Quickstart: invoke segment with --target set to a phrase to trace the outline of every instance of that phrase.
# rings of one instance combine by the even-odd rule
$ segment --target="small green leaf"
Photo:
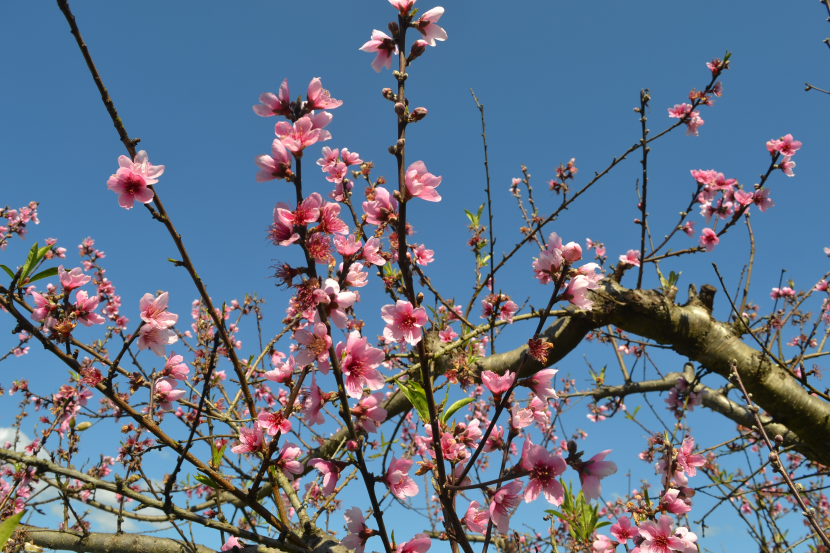
[[[429,424],[429,412],[425,393],[422,387],[416,382],[410,380],[403,383],[396,379],[395,380],[401,390],[414,407],[425,424]]]
[[[227,442],[218,450],[215,449],[215,444],[211,444],[212,453],[212,457],[213,465],[218,467],[220,462],[224,455],[225,450],[227,446]]]
[[[601,521],[603,522],[598,522],[594,527],[594,529],[598,529],[603,527],[608,526],[612,524],[610,521]]]
[[[205,475],[200,474],[194,475],[194,479],[201,483],[214,489],[221,489],[221,487],[217,484],[209,477]]]
[[[5,545],[19,524],[26,511],[22,511],[13,515],[0,524],[0,544]]]
[[[441,417],[441,421],[445,423],[459,410],[463,407],[474,401],[474,398],[464,398],[455,402],[445,410]]]
[[[28,284],[44,278],[50,278],[48,277],[58,276],[58,269],[54,267],[43,270],[32,277],[28,280]]]
[[[471,224],[476,224],[474,223],[475,217],[470,212],[465,209],[466,210],[464,210]]]
[[[0,269],[1,267],[9,276],[9,277],[13,279],[15,273],[5,265],[0,265]]]
[[[669,277],[668,282],[670,287],[676,285],[682,272],[683,271],[676,273],[673,271],[671,271]]]

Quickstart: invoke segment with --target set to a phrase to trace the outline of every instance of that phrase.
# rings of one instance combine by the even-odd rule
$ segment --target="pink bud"
[[[567,261],[572,263],[577,261],[582,258],[582,250],[580,245],[575,242],[570,242],[563,247],[562,251],[562,255],[563,259]]]
[[[424,118],[427,114],[427,109],[422,107],[418,107],[411,113],[410,118],[411,121],[419,121]]]
[[[356,441],[354,440],[349,440],[346,444],[346,449],[349,451],[355,451],[358,449],[358,445]]]

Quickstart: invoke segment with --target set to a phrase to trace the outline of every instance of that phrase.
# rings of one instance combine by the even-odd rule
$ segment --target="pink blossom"
[[[178,337],[174,331],[168,328],[164,328],[146,324],[141,327],[138,343],[138,350],[149,349],[158,356],[164,357],[164,346],[173,344],[178,341]]]
[[[624,544],[629,540],[633,540],[638,534],[637,526],[633,527],[632,528],[630,520],[628,517],[623,516],[618,519],[616,523],[611,526],[610,531],[611,534],[619,543]]]
[[[751,201],[759,207],[760,211],[764,212],[771,207],[775,205],[774,201],[769,198],[770,190],[771,189],[765,188],[756,190]]]
[[[341,158],[343,162],[348,166],[356,165],[360,165],[364,162],[359,156],[358,152],[351,152],[347,149],[343,147],[341,154]]]
[[[376,433],[381,424],[386,420],[387,415],[387,411],[380,406],[384,396],[383,392],[375,392],[370,395],[363,397],[351,411],[356,418],[356,422],[362,426],[367,432]]]
[[[426,249],[425,245],[421,244],[413,250],[415,257],[415,262],[420,265],[425,266],[429,263],[433,262],[434,250]]]
[[[302,347],[296,357],[296,362],[298,366],[303,367],[310,364],[316,360],[322,363],[326,363],[332,342],[324,323],[319,322],[314,325],[313,332],[306,329],[297,329],[294,333],[292,338],[298,342]],[[327,373],[327,369],[323,373]]]
[[[535,277],[544,285],[552,281],[552,278],[558,273],[563,261],[560,250],[556,249],[542,251],[539,256],[532,264],[532,268],[535,273]]]
[[[778,167],[783,171],[786,176],[793,177],[794,175],[793,169],[796,165],[796,163],[791,161],[791,156],[784,156],[784,158],[780,163],[779,161]]]
[[[290,227],[293,225],[298,226],[305,225],[319,221],[323,201],[320,194],[315,192],[311,194],[300,203],[295,210],[291,210],[289,205],[281,202],[275,207],[274,216],[275,222],[279,221],[284,225]]]
[[[302,453],[302,449],[295,444],[288,442],[283,445],[276,461],[276,466],[280,467],[289,481],[294,481],[294,475],[302,475],[305,470],[301,462],[297,460]]]
[[[50,302],[47,297],[33,291],[32,296],[34,300],[36,309],[32,312],[32,319],[37,322],[41,322],[48,316],[51,311],[56,310],[58,306]]]
[[[61,264],[58,269],[58,273],[61,284],[67,292],[80,287],[86,284],[91,280],[91,276],[85,275],[81,268],[77,267],[67,271]]]
[[[425,164],[421,161],[416,161],[409,166],[406,172],[405,178],[405,182],[408,193],[411,197],[418,197],[427,201],[436,202],[440,201],[441,197],[435,190],[441,183],[442,177],[437,177],[428,172]]]
[[[398,544],[396,553],[424,553],[430,549],[431,543],[431,538],[427,535],[423,533],[418,533],[409,541]]]
[[[522,483],[518,480],[514,480],[509,484],[498,489],[492,499],[489,509],[491,519],[496,526],[499,533],[507,533],[509,529],[509,523],[510,511],[516,507],[521,501],[521,497]]]
[[[399,499],[403,500],[407,497],[412,497],[417,496],[419,489],[417,485],[408,473],[413,463],[410,459],[396,459],[394,453],[386,473],[385,481],[389,487],[392,494]]]
[[[364,385],[373,390],[378,390],[384,388],[385,382],[380,372],[375,369],[386,359],[383,351],[368,345],[367,338],[361,337],[359,331],[354,331],[349,334],[346,344],[339,342],[336,348],[337,357],[341,360],[341,369],[345,377],[345,385],[348,395],[354,398],[361,398]]]
[[[587,293],[589,289],[594,289],[599,286],[590,280],[586,276],[578,275],[571,279],[564,294],[565,298],[572,304],[584,310],[588,311],[592,310],[593,302],[587,298]]]
[[[177,321],[178,315],[166,311],[168,300],[168,292],[165,292],[157,297],[150,293],[146,293],[141,299],[139,305],[141,319],[149,325],[161,328],[168,328],[174,325]]]
[[[282,412],[280,411],[270,413],[263,410],[258,413],[257,420],[259,427],[266,431],[269,435],[274,436],[279,432],[282,434],[286,434],[291,430],[292,424],[290,420],[286,419]]]
[[[361,240],[356,240],[354,235],[348,235],[348,237],[344,236],[335,236],[334,241],[337,252],[341,255],[345,257],[353,255],[359,250],[363,244]]]
[[[359,263],[354,263],[349,267],[349,271],[346,277],[346,285],[353,287],[363,287],[367,285],[368,272],[363,271],[363,266]],[[343,266],[341,262],[340,269],[342,272]]]
[[[348,234],[348,227],[339,217],[341,210],[341,208],[339,204],[327,202],[322,208],[320,212],[320,225],[317,229],[328,234]]]
[[[710,228],[704,228],[701,234],[699,241],[700,246],[705,248],[707,252],[711,252],[714,248],[719,242],[719,238],[715,232]]]
[[[172,402],[177,401],[187,393],[183,390],[175,389],[177,381],[170,378],[158,378],[155,382],[153,390],[155,403],[160,406],[163,411],[172,411]]]
[[[669,117],[681,119],[685,117],[692,110],[692,106],[685,103],[676,105],[672,108],[668,108]]]
[[[294,356],[292,355],[284,362],[276,361],[275,363],[272,357],[272,363],[275,367],[273,370],[265,372],[263,375],[265,379],[275,382],[284,383],[290,380],[296,368]]]
[[[291,101],[289,87],[286,78],[282,83],[279,89],[279,97],[269,92],[261,94],[259,99],[261,104],[253,106],[253,109],[256,114],[263,117],[269,117],[275,115],[289,116],[293,114],[290,105]]]
[[[736,190],[734,193],[734,198],[736,202],[744,206],[750,205],[753,203],[754,193],[742,190]]]
[[[672,551],[685,551],[685,544],[678,538],[672,535],[673,522],[669,516],[663,515],[655,522],[648,520],[640,523],[639,528],[640,535],[646,540],[639,546],[640,553],[669,553]]]
[[[684,549],[680,549],[681,553],[697,553],[699,550],[696,544],[697,536],[685,527],[678,527],[675,531],[674,536],[680,540],[684,544]]]
[[[794,141],[792,135],[788,134],[779,140],[771,140],[767,142],[766,147],[770,153],[779,152],[780,154],[788,157],[794,155],[796,151],[800,149],[803,143],[799,141]]]
[[[354,549],[354,553],[364,553],[364,548],[367,540],[376,533],[371,529],[366,526],[364,517],[361,510],[356,506],[344,512],[344,517],[348,529],[350,533],[341,541],[341,545],[348,549]]]
[[[629,250],[625,255],[620,255],[619,260],[624,263],[630,265],[640,267],[640,256],[641,252],[638,250]]]
[[[255,163],[260,169],[255,176],[256,182],[263,182],[276,179],[283,179],[292,174],[291,169],[292,158],[279,139],[274,139],[271,149],[272,155],[260,155],[255,157]]]
[[[390,69],[392,64],[393,56],[398,54],[398,47],[394,40],[390,37],[378,30],[373,30],[370,41],[367,42],[359,49],[367,52],[376,52],[377,54],[371,65],[376,72],[380,72],[381,68]]]
[[[686,134],[687,136],[691,135],[695,136],[699,136],[698,128],[704,124],[704,120],[700,116],[699,111],[694,111],[689,118],[686,123],[687,127]]]
[[[275,133],[278,136],[284,147],[299,157],[305,148],[314,144],[321,140],[326,140],[321,135],[322,132],[320,128],[314,128],[314,124],[312,120],[309,116],[303,116],[292,124],[283,120],[275,125]]]
[[[691,511],[691,507],[683,498],[679,497],[680,490],[673,488],[663,494],[660,500],[660,506],[670,513],[677,515],[681,515]]]
[[[510,423],[512,428],[518,430],[530,426],[534,421],[533,411],[529,408],[521,408],[519,404],[517,403],[512,406]]]
[[[309,84],[307,94],[307,102],[306,109],[314,110],[321,109],[333,109],[342,105],[344,101],[331,98],[329,91],[322,88],[321,79],[315,76]]]
[[[615,549],[615,545],[607,536],[603,535],[597,535],[595,539],[592,544],[592,548],[594,553],[614,553]]]
[[[233,551],[237,548],[242,548],[246,546],[243,543],[239,541],[237,537],[233,536],[229,536],[228,540],[222,545],[221,550],[222,552],[229,551]]]
[[[696,467],[702,466],[706,464],[705,458],[699,454],[693,454],[692,452],[694,448],[695,441],[693,437],[686,437],[683,441],[681,446],[677,454],[677,462],[678,468],[684,471],[688,476],[693,477],[696,475]]]
[[[487,438],[483,450],[485,453],[498,450],[503,449],[505,444],[503,438],[504,434],[504,430],[502,426],[499,426],[493,430]]]
[[[587,500],[594,500],[598,498],[601,491],[601,479],[613,474],[617,473],[617,467],[615,463],[611,461],[604,461],[605,457],[613,450],[608,449],[599,453],[587,461],[580,463],[576,469],[578,471],[583,493]]]
[[[339,479],[342,468],[338,466],[338,462],[333,462],[318,458],[314,458],[309,461],[308,465],[317,469],[323,476],[323,487],[322,492],[324,496],[330,495],[334,490]]]
[[[386,260],[377,253],[383,248],[379,238],[373,237],[367,240],[362,253],[363,258],[369,263],[382,266],[386,263]]]
[[[513,324],[513,317],[518,310],[518,306],[514,301],[508,300],[501,304],[499,311],[499,320],[505,321],[509,324]]]
[[[553,387],[552,380],[555,375],[558,371],[557,369],[543,369],[529,378],[530,386],[535,394],[542,402],[546,402],[550,398],[558,399],[557,393]]]
[[[119,205],[127,209],[132,208],[136,200],[142,203],[148,203],[153,200],[154,193],[148,186],[158,182],[158,178],[164,171],[164,165],[154,166],[149,163],[146,151],[142,150],[136,154],[134,162],[124,155],[120,156],[118,160],[120,167],[116,173],[110,177],[107,183],[107,187],[119,195]]]
[[[316,384],[316,372],[312,376],[312,383],[309,390],[304,399],[303,406],[301,411],[304,417],[306,423],[310,426],[317,424],[324,424],[325,418],[320,411],[323,405],[322,401],[321,390]]]
[[[393,7],[399,10],[402,15],[407,15],[416,1],[417,0],[389,0]]]
[[[441,342],[446,343],[450,343],[454,341],[459,335],[449,326],[442,330],[438,332]]]
[[[487,507],[480,508],[478,501],[472,501],[469,506],[467,511],[463,519],[463,522],[470,531],[481,534],[485,534],[490,518],[490,513]]]
[[[389,223],[391,218],[396,214],[398,203],[389,193],[385,188],[379,186],[374,188],[374,200],[365,202],[362,205],[367,217],[367,223],[373,225],[379,225],[383,223]]]
[[[422,335],[421,327],[425,325],[428,321],[426,310],[422,307],[415,309],[409,301],[398,300],[395,305],[387,305],[383,306],[381,312],[382,318],[387,324],[384,328],[384,337],[389,341],[405,341],[413,346],[420,342]]]
[[[186,381],[189,373],[189,368],[183,361],[183,357],[180,355],[176,355],[172,351],[166,362],[163,371],[164,376],[171,376],[177,380]]]
[[[98,305],[99,301],[97,295],[89,299],[87,291],[79,290],[76,292],[75,311],[76,319],[85,326],[89,327],[95,324],[103,324],[105,321],[104,317],[94,312]]]
[[[314,259],[316,263],[328,265],[334,264],[334,259],[331,254],[332,250],[332,244],[330,238],[324,234],[320,233],[313,233],[307,241],[306,248],[310,257]]]
[[[481,374],[482,383],[495,395],[500,395],[510,389],[514,382],[517,374],[507,370],[504,375],[501,376],[489,370],[485,370]]]
[[[549,503],[557,506],[561,505],[564,499],[564,488],[557,479],[567,469],[567,465],[561,456],[551,453],[541,446],[532,444],[529,434],[525,441],[522,452],[521,465],[523,469],[530,471],[530,476],[524,497],[525,501],[529,503],[535,500],[541,492]]]
[[[345,329],[348,323],[348,318],[344,310],[352,306],[355,302],[357,298],[355,292],[341,291],[338,282],[333,279],[325,279],[324,287],[315,291],[314,295],[317,300],[323,305],[327,315],[335,326],[340,329]]]
[[[263,444],[263,436],[261,428],[257,426],[252,429],[245,427],[240,427],[239,442],[236,446],[232,447],[232,452],[238,454],[260,451]]]
[[[431,46],[436,46],[435,41],[443,41],[447,39],[447,34],[443,28],[435,24],[441,17],[444,12],[444,8],[439,6],[427,11],[416,21],[410,25],[422,34],[427,43]]]
[[[795,293],[793,289],[789,287],[783,287],[781,288],[772,288],[772,292],[770,294],[771,299],[775,300],[781,298],[794,297]]]

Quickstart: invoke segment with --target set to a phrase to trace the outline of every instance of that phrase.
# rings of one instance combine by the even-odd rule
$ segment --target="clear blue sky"
[[[689,169],[716,169],[750,187],[769,164],[764,142],[790,132],[805,144],[796,156],[795,179],[776,173],[770,183],[776,206],[764,215],[754,210],[753,222],[758,246],[752,298],[769,309],[768,293],[785,267],[798,286],[807,287],[828,269],[822,248],[829,245],[823,222],[826,216],[830,98],[816,91],[804,92],[804,82],[830,87],[827,14],[818,2],[707,2],[690,5],[677,2],[469,2],[446,0],[442,24],[450,38],[429,51],[410,68],[406,92],[413,105],[427,107],[429,116],[407,131],[408,161],[423,160],[432,173],[443,176],[438,204],[415,203],[411,212],[417,240],[436,251],[436,262],[428,267],[433,283],[448,296],[466,297],[473,278],[462,207],[471,210],[483,201],[484,178],[479,116],[468,91],[472,87],[486,107],[498,253],[517,241],[520,218],[507,188],[523,162],[529,167],[540,212],[550,213],[558,201],[545,186],[557,164],[576,157],[579,187],[640,137],[635,108],[640,88],[651,89],[650,129],[655,133],[672,123],[665,111],[710,80],[705,62],[733,50],[732,69],[723,76],[725,94],[701,113],[705,123],[696,139],[678,131],[653,144],[649,161],[651,226],[658,237],[668,232],[695,187]],[[385,151],[395,138],[394,114],[379,89],[394,85],[391,73],[371,71],[372,55],[358,51],[374,28],[383,30],[396,12],[383,0],[344,3],[106,2],[74,2],[71,9],[130,135],[141,138],[152,162],[167,166],[158,189],[213,299],[221,303],[257,291],[267,298],[265,333],[277,331],[288,296],[267,279],[274,259],[295,260],[298,252],[278,250],[263,239],[275,202],[294,198],[285,182],[255,183],[253,157],[268,152],[275,119],[262,120],[250,110],[261,92],[274,91],[287,76],[294,97],[316,76],[344,105],[333,112],[331,147],[345,147],[376,163],[375,175],[394,176],[394,159]],[[41,225],[32,226],[25,245],[16,239],[1,256],[3,265],[19,266],[30,243],[54,236],[68,252],[67,266],[77,265],[76,246],[89,235],[108,256],[102,261],[124,302],[122,312],[136,322],[138,300],[146,291],[170,290],[172,310],[186,319],[196,292],[184,271],[165,261],[177,253],[165,230],[142,209],[121,210],[105,182],[124,152],[59,8],[52,2],[5,3],[0,10],[0,70],[5,78],[0,93],[0,204],[15,208],[39,200]],[[641,170],[635,156],[616,168],[552,226],[566,241],[605,241],[610,259],[640,245],[634,184]],[[646,478],[652,471],[635,456],[646,444],[632,424],[622,420],[593,425],[578,412],[571,420],[588,431],[587,453],[613,447],[621,476],[609,480],[608,490],[624,491],[626,469]],[[718,262],[733,287],[748,255],[748,238],[741,224],[710,254],[663,264],[663,270],[684,271],[679,287],[715,281],[709,261]],[[50,393],[66,371],[34,348],[30,356],[4,362],[0,378],[4,387],[25,373],[39,393]],[[542,305],[549,292],[530,278],[531,249],[525,250],[503,274],[497,284],[517,301]],[[558,367],[584,384],[583,351],[595,366],[611,361],[610,352],[582,347]],[[725,516],[704,545],[713,551],[741,543],[738,523]],[[380,329],[378,310],[384,299],[366,287],[361,308],[370,335]],[[723,420],[696,413],[690,423],[712,445],[722,434]],[[11,424],[17,397],[0,402],[0,427]],[[306,173],[306,190],[330,190],[313,166]],[[0,319],[0,353],[13,347],[9,319]],[[525,341],[529,327],[506,331],[503,348]],[[681,370],[682,359],[661,355],[665,370]],[[243,357],[254,352],[254,334],[243,334]],[[109,455],[115,434],[98,437]],[[401,523],[404,538],[423,528]],[[674,249],[697,244],[681,234]],[[218,538],[205,533],[201,541],[217,547]],[[715,315],[726,316],[721,293]],[[315,146],[306,157],[306,168],[316,160]],[[657,283],[649,270],[645,285]],[[420,0],[421,11],[434,6]]]

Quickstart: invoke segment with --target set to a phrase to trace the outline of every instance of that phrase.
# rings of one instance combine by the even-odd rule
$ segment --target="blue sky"
[[[751,11],[739,2],[684,3],[649,1],[606,3],[565,2],[477,3],[447,0],[441,22],[450,39],[431,49],[410,68],[406,92],[413,105],[427,107],[430,115],[407,131],[407,160],[423,160],[431,172],[442,177],[440,204],[415,203],[410,210],[416,240],[437,252],[427,272],[444,295],[466,298],[473,278],[463,208],[472,210],[485,200],[480,121],[468,89],[473,88],[486,107],[498,255],[518,241],[519,213],[507,190],[523,162],[529,168],[540,213],[550,213],[559,200],[545,186],[557,164],[576,158],[578,188],[639,139],[639,124],[633,111],[641,88],[651,89],[649,127],[653,134],[670,125],[666,110],[709,81],[705,62],[732,50],[732,69],[723,76],[724,96],[701,114],[705,122],[697,139],[676,131],[653,144],[649,162],[649,212],[656,237],[668,233],[695,188],[689,169],[716,169],[750,187],[770,162],[763,143],[790,132],[805,144],[796,157],[795,179],[775,172],[769,184],[776,207],[752,218],[758,247],[752,298],[766,309],[783,267],[798,286],[808,287],[826,271],[824,218],[828,201],[828,96],[804,89],[804,81],[827,89],[830,54],[821,41],[827,34],[826,15],[818,2],[754,2]],[[390,72],[375,73],[369,66],[373,55],[358,51],[374,28],[384,30],[396,12],[384,1],[352,1],[347,4],[267,2],[245,4],[146,2],[140,4],[91,1],[71,5],[83,35],[131,137],[139,137],[152,162],[167,166],[158,190],[215,302],[228,301],[256,291],[267,298],[264,334],[278,332],[288,296],[268,279],[274,259],[299,260],[298,252],[279,250],[264,240],[274,203],[294,198],[285,182],[255,183],[253,157],[268,152],[276,120],[259,118],[250,110],[262,91],[276,91],[285,77],[296,97],[314,76],[344,105],[333,112],[331,147],[346,147],[376,164],[375,175],[394,176],[394,159],[385,150],[396,138],[392,107],[379,92],[394,83]],[[88,235],[108,254],[103,263],[123,300],[123,313],[136,321],[138,300],[146,291],[170,290],[171,310],[186,318],[196,292],[184,271],[165,261],[177,253],[165,230],[141,209],[123,211],[105,184],[124,151],[60,11],[52,2],[6,3],[0,10],[0,71],[7,77],[0,93],[0,158],[4,166],[0,204],[16,207],[40,200],[40,226],[32,226],[25,244],[16,239],[0,256],[4,265],[19,266],[30,243],[54,236],[68,251],[68,266],[77,264],[76,246]],[[605,242],[610,260],[640,244],[635,180],[641,176],[637,155],[617,167],[549,228],[567,240]],[[607,487],[623,492],[627,467],[646,478],[649,467],[635,458],[644,445],[632,423],[620,420],[594,425],[577,413],[566,426],[587,428],[586,452],[614,448],[621,474]],[[747,232],[738,224],[713,252],[663,263],[662,270],[684,271],[679,287],[716,281],[709,262],[716,261],[733,289],[748,254]],[[5,361],[0,378],[3,386],[26,373],[40,393],[50,393],[65,370],[33,348],[31,356]],[[496,284],[517,301],[542,305],[550,292],[531,279],[532,250],[526,249],[506,268]],[[582,383],[587,376],[582,354],[596,367],[613,361],[609,351],[582,347],[557,367]],[[381,330],[378,307],[385,303],[377,291],[363,288],[361,311],[370,335]],[[690,424],[710,446],[724,434],[722,420],[695,412]],[[705,545],[715,551],[742,538],[728,535],[740,525],[725,515]],[[329,184],[316,173],[314,146],[306,162],[306,190],[329,191]],[[524,341],[531,329],[517,326],[504,333],[504,349]],[[0,426],[8,426],[14,416],[14,397],[0,401]],[[664,370],[681,370],[683,359],[660,354]],[[243,332],[243,358],[254,352],[255,334]],[[115,438],[115,427],[96,438],[106,450]],[[15,345],[6,330],[0,334],[0,353]],[[682,234],[673,245],[676,250],[697,244]],[[722,293],[717,300],[716,316],[727,316]],[[423,529],[402,523],[404,537]],[[657,276],[647,270],[645,286],[655,286]],[[219,540],[206,533],[203,544]],[[705,223],[695,212],[698,230]],[[0,330],[13,326],[0,319]]]

